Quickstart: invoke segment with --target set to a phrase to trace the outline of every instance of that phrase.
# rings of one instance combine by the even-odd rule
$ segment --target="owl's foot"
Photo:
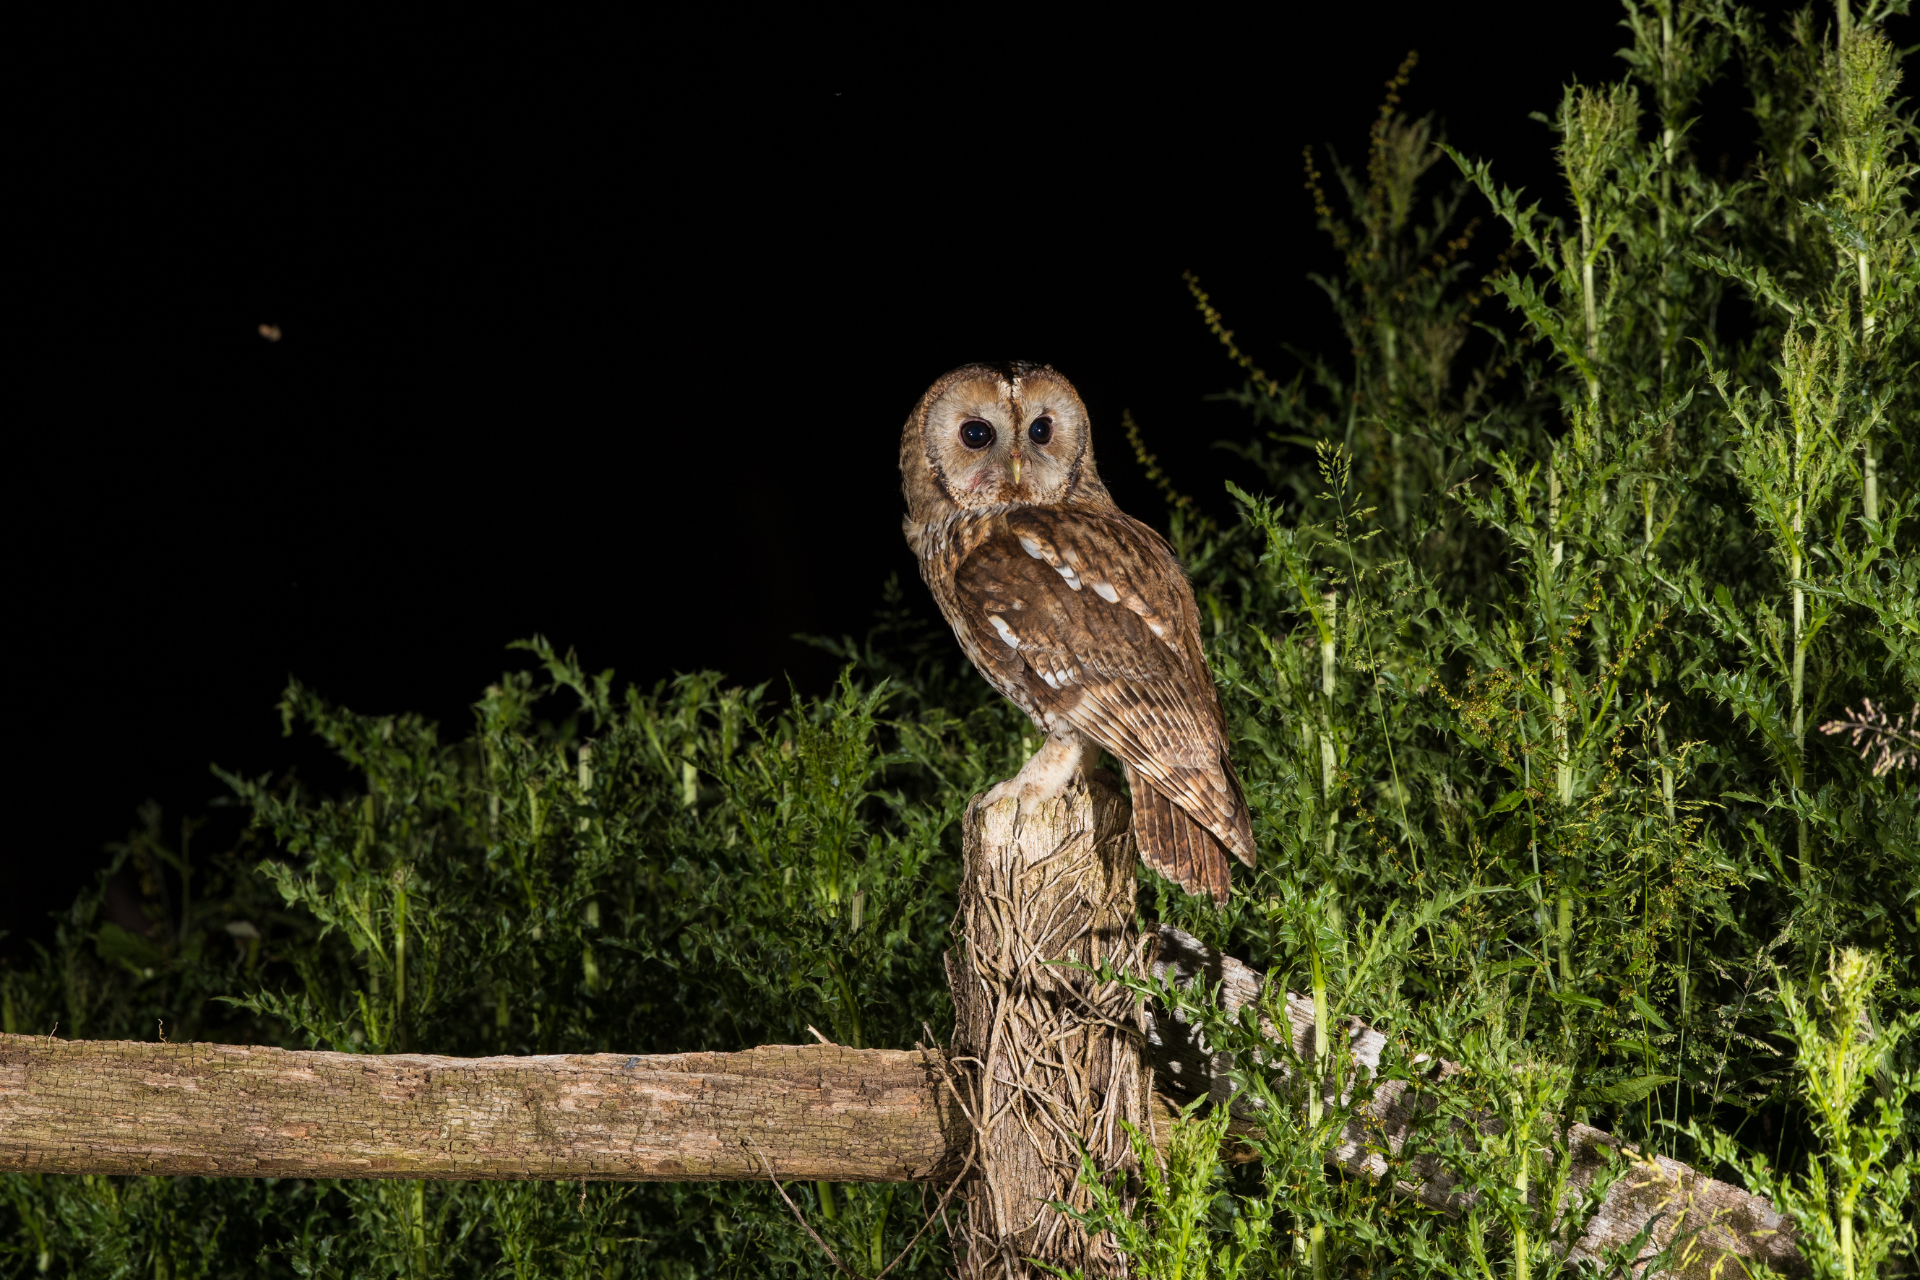
[[[1071,729],[1054,731],[1016,775],[997,784],[982,795],[977,803],[984,808],[1010,797],[1018,797],[1020,812],[1059,796],[1075,773],[1092,769],[1098,757],[1100,745]]]

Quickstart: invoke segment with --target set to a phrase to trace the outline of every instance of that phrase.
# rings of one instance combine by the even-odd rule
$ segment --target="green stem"
[[[1661,196],[1658,208],[1657,236],[1660,248],[1658,261],[1665,262],[1667,251],[1668,212],[1671,205],[1671,181],[1675,157],[1676,131],[1672,123],[1672,93],[1675,70],[1674,63],[1672,9],[1662,9],[1662,48],[1661,52],[1662,110],[1666,126],[1663,133],[1664,162],[1661,172]],[[1672,342],[1665,274],[1663,269],[1657,306],[1659,319],[1660,353],[1660,394],[1663,401]],[[1651,545],[1651,510],[1653,485],[1647,484],[1649,520],[1648,544]]]
[[[405,871],[401,870],[395,873],[394,905],[395,911],[395,939],[394,943],[395,991],[393,1026],[397,1038],[404,1041],[402,1023],[406,1001],[406,968],[407,894]],[[397,1047],[405,1048],[404,1042]]]
[[[1663,801],[1667,820],[1670,825],[1675,822],[1676,813],[1674,795],[1674,783],[1672,769],[1663,764],[1660,770]],[[1667,750],[1667,738],[1663,723],[1656,727],[1657,740],[1660,752],[1664,756]]]
[[[1572,800],[1572,773],[1569,749],[1569,737],[1566,719],[1565,685],[1557,677],[1550,688],[1553,707],[1553,718],[1556,746],[1556,792],[1561,805],[1570,805]],[[1556,676],[1560,664],[1556,658]]]
[[[1573,904],[1569,891],[1563,888],[1558,898],[1558,928],[1561,975],[1563,981],[1571,985],[1573,973],[1571,956],[1572,937]]]
[[[1795,584],[1792,590],[1792,631],[1793,644],[1791,700],[1793,753],[1791,778],[1796,800],[1804,789],[1805,676],[1805,598],[1803,589],[1798,585],[1803,566],[1798,548],[1802,522],[1800,499],[1796,496],[1794,527],[1796,548],[1792,556],[1791,569]],[[1797,853],[1803,887],[1811,887],[1811,870],[1809,864],[1808,834],[1806,820],[1802,817],[1798,823]]]
[[[1330,1014],[1323,957],[1316,942],[1311,951],[1312,989],[1315,1016],[1314,1067],[1311,1077],[1309,1104],[1310,1126],[1316,1129],[1322,1119],[1324,1106],[1324,1082],[1329,1069],[1330,1038]]]
[[[1554,658],[1554,678],[1551,688],[1556,759],[1556,792],[1563,806],[1571,803],[1572,781],[1565,707],[1565,690],[1563,682],[1563,661],[1556,650]],[[1556,462],[1550,457],[1548,467],[1548,514],[1549,536],[1553,538],[1548,593],[1551,598],[1552,585],[1564,558],[1564,543],[1558,537],[1561,502],[1561,485]],[[1558,645],[1558,627],[1550,628],[1550,639]],[[1590,332],[1590,347],[1593,340]]]
[[[1561,483],[1557,469],[1557,463],[1554,457],[1549,457],[1547,477],[1548,487],[1548,532],[1551,539],[1551,564],[1556,571],[1563,561],[1564,543],[1559,537],[1560,508],[1561,504]]]
[[[1525,1225],[1519,1225],[1515,1233],[1514,1280],[1528,1280],[1529,1268],[1529,1233]],[[1519,1165],[1516,1186],[1521,1202],[1520,1213],[1524,1215],[1529,1184],[1528,1151],[1523,1134],[1520,1134]],[[1515,1124],[1523,1123],[1516,1105]]]
[[[1322,695],[1320,737],[1323,790],[1326,817],[1325,850],[1327,857],[1331,860],[1335,838],[1335,807],[1334,786],[1337,763],[1331,721],[1331,703],[1335,685],[1338,593],[1329,590],[1322,599],[1325,617],[1321,638],[1321,691]]]
[[[893,1194],[893,1188],[889,1186],[879,1195],[879,1207],[872,1224],[870,1232],[870,1251],[871,1263],[877,1275],[885,1266],[884,1248],[885,1226]]]
[[[1879,518],[1878,481],[1877,476],[1877,449],[1870,436],[1863,446],[1863,513],[1868,520],[1878,522]]]
[[[864,1048],[862,1020],[860,1014],[859,1004],[848,976],[839,964],[830,955],[826,962],[846,1012],[846,1022],[852,1047],[857,1049]]]
[[[1850,1204],[1844,1206],[1840,1218],[1840,1237],[1844,1274],[1847,1280],[1854,1280],[1856,1272],[1854,1254],[1853,1227],[1853,1217]]]
[[[1593,240],[1591,222],[1583,215],[1581,222],[1582,248],[1582,278],[1586,332],[1586,345],[1590,370],[1597,365],[1598,327],[1593,264]],[[1595,373],[1590,372],[1587,379],[1590,403],[1597,404],[1600,396],[1599,382]]]
[[[413,1250],[414,1274],[424,1280],[428,1273],[424,1193],[425,1181],[413,1181],[409,1216]]]

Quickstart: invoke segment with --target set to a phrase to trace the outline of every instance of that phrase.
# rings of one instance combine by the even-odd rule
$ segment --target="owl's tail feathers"
[[[1230,761],[1223,754],[1221,762],[1235,802],[1231,816],[1227,844],[1232,853],[1249,868],[1257,867],[1257,851],[1251,830],[1250,813],[1245,800],[1244,789]]]
[[[1229,885],[1228,848],[1205,826],[1153,786],[1136,784],[1133,789],[1133,829],[1140,858],[1149,868],[1179,884],[1188,894],[1210,894],[1217,904],[1226,903]]]

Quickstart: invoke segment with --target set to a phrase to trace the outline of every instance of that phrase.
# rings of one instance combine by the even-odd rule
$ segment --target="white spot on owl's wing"
[[[1072,590],[1077,591],[1081,589],[1082,584],[1073,567],[1065,564],[1054,566]]]
[[[1059,681],[1051,671],[1047,670],[1042,670],[1037,673],[1049,687],[1057,691],[1060,687]]]
[[[1149,628],[1156,637],[1164,640],[1167,634],[1167,630],[1160,622],[1153,620],[1147,620],[1147,624]]]
[[[1038,543],[1022,534],[1018,539],[1022,547],[1031,558],[1044,559],[1045,555]]]
[[[1002,617],[998,615],[988,615],[988,620],[996,630],[1003,642],[1011,648],[1017,649],[1020,643],[1017,634],[1010,628]]]
[[[1094,582],[1090,584],[1094,592],[1109,603],[1118,603],[1118,591],[1108,582]]]

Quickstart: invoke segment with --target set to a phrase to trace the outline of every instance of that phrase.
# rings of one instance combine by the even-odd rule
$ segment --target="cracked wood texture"
[[[1057,799],[975,801],[966,813],[955,944],[945,957],[957,1017],[951,1052],[977,1133],[964,1222],[954,1235],[960,1276],[1001,1280],[1043,1275],[1035,1261],[1091,1277],[1127,1274],[1107,1235],[1093,1235],[1049,1206],[1055,1200],[1083,1210],[1092,1207],[1078,1177],[1082,1145],[1101,1171],[1125,1174],[1137,1166],[1121,1121],[1152,1131],[1167,1131],[1152,1113],[1151,1072],[1143,1060],[1145,1013],[1129,989],[1088,971],[1101,967],[1144,976],[1146,959],[1134,916],[1135,856],[1128,806],[1108,775],[1075,773]]]
[[[1644,1257],[1659,1251],[1684,1232],[1691,1232],[1665,1274],[1696,1280],[1743,1274],[1742,1264],[1764,1264],[1793,1273],[1806,1271],[1795,1245],[1792,1225],[1766,1201],[1663,1156],[1645,1157],[1607,1133],[1576,1122],[1566,1134],[1574,1188],[1587,1188],[1609,1168],[1609,1158],[1625,1161],[1628,1171],[1613,1183],[1573,1255],[1577,1259],[1596,1259],[1602,1251],[1628,1244],[1651,1221],[1654,1225]],[[1332,1155],[1348,1171],[1379,1177],[1387,1170],[1379,1149],[1400,1152],[1421,1102],[1401,1079],[1381,1082]],[[1257,1002],[1265,976],[1231,957],[1220,955],[1178,929],[1160,924],[1153,972],[1183,985],[1202,977],[1230,1012]],[[1216,1103],[1231,1101],[1224,1071],[1232,1063],[1214,1061],[1189,1027],[1162,1016],[1148,1034],[1160,1081],[1189,1093],[1208,1092]],[[1399,1189],[1438,1208],[1457,1210],[1461,1203],[1445,1170],[1428,1159],[1412,1161],[1423,1181]],[[1287,993],[1287,1034],[1301,1057],[1311,1057],[1314,1019],[1311,1000]],[[1377,1070],[1386,1041],[1380,1032],[1355,1020],[1345,1027],[1353,1060],[1371,1072]],[[1462,1070],[1454,1063],[1434,1059],[1429,1071],[1442,1078]],[[1280,1030],[1263,1023],[1276,1040]]]
[[[934,1177],[970,1131],[925,1053],[830,1046],[767,1046],[744,1052],[652,1056],[582,1055],[461,1059],[421,1055],[372,1056],[208,1044],[80,1042],[0,1034],[0,1169],[19,1172],[291,1177],[702,1181],[765,1178],[762,1152],[782,1180],[903,1181]]]

